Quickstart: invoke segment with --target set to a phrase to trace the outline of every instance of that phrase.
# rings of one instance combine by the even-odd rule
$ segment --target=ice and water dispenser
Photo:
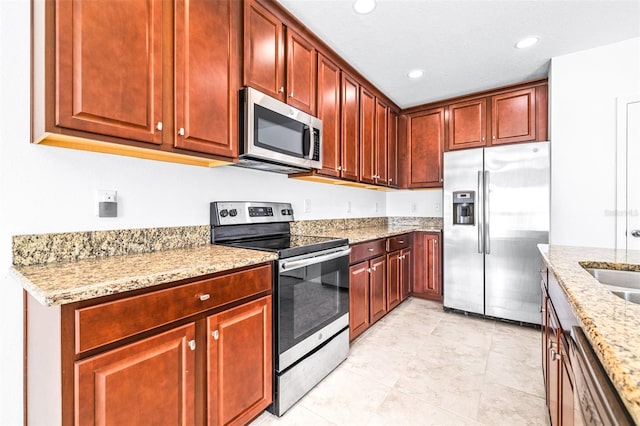
[[[455,191],[453,194],[453,225],[475,225],[475,191]]]

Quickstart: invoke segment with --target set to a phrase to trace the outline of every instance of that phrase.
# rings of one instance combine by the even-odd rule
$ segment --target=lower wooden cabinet
[[[246,424],[255,417],[271,403],[272,395],[272,358],[271,297],[266,297],[240,306],[207,318],[208,418],[208,425]]]
[[[350,310],[349,314],[350,334],[350,340],[354,339],[368,328],[372,324],[381,318],[386,314],[387,310],[386,277],[386,259],[384,255],[349,266],[350,268]]]
[[[188,425],[194,424],[195,382],[195,324],[189,324],[95,356],[75,363],[75,390],[74,401],[75,409],[74,425],[126,425],[165,424]]]
[[[414,242],[415,260],[413,286],[412,291],[413,296],[433,300],[442,301],[442,295],[441,264],[442,259],[441,250],[441,236],[439,232],[414,232]]]
[[[412,249],[408,248],[389,253],[387,256],[387,287],[388,291],[387,306],[388,311],[395,307],[408,297],[411,291],[411,284],[413,272],[412,257]]]
[[[62,378],[63,424],[90,425],[98,424],[129,425],[170,424],[182,425],[203,424],[214,425],[247,424],[272,403],[272,267],[270,263],[158,290],[140,291],[130,297],[114,296],[97,303],[89,301],[62,306]],[[112,329],[103,337],[97,332],[102,328]],[[94,339],[93,334],[99,334],[101,339]]]
[[[370,323],[372,324],[384,316],[387,312],[387,296],[386,273],[386,256],[380,256],[369,261],[370,267],[369,275],[370,295],[369,305]]]

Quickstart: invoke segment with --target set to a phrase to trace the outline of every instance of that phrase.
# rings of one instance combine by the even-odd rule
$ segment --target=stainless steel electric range
[[[288,203],[256,202],[212,202],[210,206],[211,243],[275,252],[279,255],[274,267],[273,309],[274,361],[274,401],[269,411],[280,416],[343,361],[347,358],[349,350],[349,248],[347,239],[291,235],[290,224],[294,219],[292,206]]]

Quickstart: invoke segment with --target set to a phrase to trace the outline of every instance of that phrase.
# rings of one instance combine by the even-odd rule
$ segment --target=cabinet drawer
[[[387,243],[387,252],[390,252],[410,247],[412,243],[412,234],[404,234],[402,235],[396,236],[388,238]]]
[[[233,273],[176,287],[165,289],[84,308],[80,308],[75,311],[75,352],[80,353],[189,316],[244,298],[270,290],[272,286],[271,264],[247,270]]]
[[[350,248],[352,249],[350,256],[350,264],[354,264],[363,260],[381,255],[385,253],[386,240],[381,239],[354,245]]]

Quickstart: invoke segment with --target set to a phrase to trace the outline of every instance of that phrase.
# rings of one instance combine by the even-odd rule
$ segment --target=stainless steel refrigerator
[[[540,285],[538,243],[548,243],[549,215],[549,142],[537,142],[448,152],[444,153],[443,230],[443,275],[444,307],[527,323],[540,324]]]

